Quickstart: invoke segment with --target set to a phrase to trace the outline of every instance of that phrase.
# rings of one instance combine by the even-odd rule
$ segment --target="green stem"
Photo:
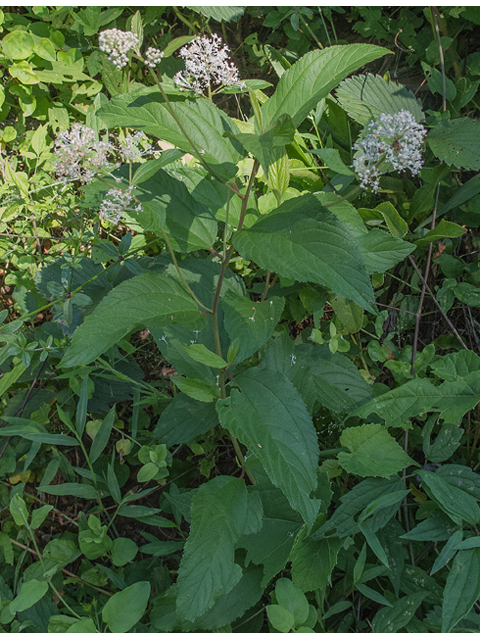
[[[178,265],[173,249],[169,240],[163,228],[161,228],[161,231],[166,243],[173,261],[178,274],[189,293],[194,301],[201,307],[211,314],[213,313],[213,311],[201,303],[195,295],[186,281]]]

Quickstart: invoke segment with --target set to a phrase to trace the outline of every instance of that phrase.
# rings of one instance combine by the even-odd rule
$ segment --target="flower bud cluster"
[[[133,185],[125,190],[118,188],[111,189],[106,193],[107,198],[102,201],[99,211],[99,218],[117,225],[123,213],[128,210],[128,208],[133,198]],[[141,205],[137,205],[133,210],[138,214],[141,210]]]
[[[155,68],[161,61],[165,53],[153,47],[149,47],[145,53],[145,64],[150,67]]]
[[[138,48],[139,44],[138,37],[131,32],[122,31],[114,28],[101,32],[99,36],[99,46],[100,50],[108,54],[108,60],[118,68],[116,69],[121,69],[128,64],[128,55],[131,50]]]
[[[362,139],[354,143],[353,150],[357,151],[354,158],[353,167],[355,171],[361,179],[360,187],[366,189],[370,186],[374,192],[378,192],[380,176],[392,170],[404,171],[408,168],[414,176],[418,174],[423,165],[422,152],[423,141],[426,134],[426,129],[415,121],[414,117],[409,111],[403,110],[393,115],[381,113],[378,120],[369,123],[365,128]]]
[[[174,77],[175,83],[183,89],[192,90],[201,95],[205,88],[214,84],[229,86],[237,85],[241,88],[245,88],[246,84],[240,81],[239,72],[235,65],[229,61],[229,49],[227,45],[223,44],[221,38],[214,33],[210,38],[206,36],[198,37],[180,50],[179,54],[185,61],[185,71],[178,72]]]
[[[138,162],[142,156],[153,153],[151,144],[147,144],[142,150],[140,147],[140,141],[146,137],[144,132],[140,131],[136,131],[133,135],[127,135],[124,140],[120,140],[118,144],[118,150],[120,155],[124,162]]]

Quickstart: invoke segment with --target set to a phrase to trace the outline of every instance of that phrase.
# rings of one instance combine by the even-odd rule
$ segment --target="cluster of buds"
[[[155,68],[161,61],[165,53],[153,47],[149,47],[145,53],[145,64],[151,68]]]
[[[185,61],[185,71],[178,72],[174,77],[175,83],[184,89],[191,90],[198,94],[202,94],[204,89],[214,84],[225,86],[232,86],[236,85],[240,88],[245,88],[246,84],[240,81],[238,69],[229,59],[229,49],[227,45],[223,44],[221,38],[214,33],[211,38],[206,36],[198,37],[180,50],[179,54]]]
[[[100,50],[108,54],[108,60],[118,68],[116,69],[121,69],[128,64],[128,56],[130,51],[139,47],[139,41],[137,36],[131,32],[126,32],[116,29],[110,29],[100,33],[99,40],[99,46]]]
[[[422,152],[423,141],[426,134],[426,129],[415,121],[414,117],[409,111],[403,110],[393,115],[380,114],[378,120],[370,122],[365,128],[362,139],[354,143],[353,150],[357,152],[354,158],[353,167],[361,180],[360,186],[366,190],[370,186],[374,192],[378,192],[380,176],[392,170],[404,171],[409,168],[413,176],[417,175],[423,165]]]

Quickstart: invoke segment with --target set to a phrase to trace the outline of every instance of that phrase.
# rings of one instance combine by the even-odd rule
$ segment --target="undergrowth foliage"
[[[4,221],[20,210],[26,224],[41,206],[49,225],[33,234],[40,248],[61,219],[68,230],[57,251],[35,262],[13,254],[16,318],[0,313],[0,394],[3,405],[0,451],[2,527],[0,534],[0,624],[5,631],[94,632],[289,631],[458,632],[479,630],[480,566],[480,478],[478,465],[480,358],[447,314],[457,304],[469,312],[480,305],[478,258],[464,260],[456,251],[478,211],[480,126],[467,107],[479,83],[465,79],[448,95],[443,52],[454,41],[439,32],[437,9],[427,12],[434,36],[431,50],[428,83],[443,82],[441,110],[427,109],[411,91],[378,71],[393,54],[389,47],[362,43],[321,45],[310,28],[311,8],[270,10],[265,21],[287,25],[285,33],[313,34],[314,49],[289,60],[286,52],[264,45],[279,82],[243,78],[221,36],[198,34],[189,19],[236,21],[244,9],[210,6],[180,15],[194,35],[155,39],[140,11],[117,23],[124,8],[87,8],[74,15],[77,36],[97,42],[87,64],[90,75],[102,71],[109,98],[84,72],[74,46],[60,52],[62,10],[43,16],[46,33],[20,20],[2,42],[4,58],[28,89],[28,73],[56,86],[73,73],[80,83],[73,91],[93,97],[78,123],[61,113],[28,136],[30,147],[8,148],[8,127],[3,128]],[[446,332],[429,340],[420,332],[428,299]],[[375,10],[363,12],[356,30],[368,30]],[[446,276],[433,287],[428,282],[433,268]],[[27,105],[28,90],[13,92]]]

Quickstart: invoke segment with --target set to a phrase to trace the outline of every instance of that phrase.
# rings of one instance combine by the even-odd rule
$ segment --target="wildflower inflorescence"
[[[380,176],[392,170],[402,171],[409,169],[414,176],[418,174],[423,164],[422,153],[422,146],[426,131],[425,127],[417,123],[413,115],[409,111],[403,110],[393,115],[381,113],[378,120],[369,123],[365,128],[362,139],[354,143],[353,150],[358,152],[354,158],[353,167],[361,179],[360,186],[366,189],[370,186],[374,192],[378,191]]]
[[[123,213],[128,210],[130,204],[133,198],[133,186],[131,186],[125,190],[118,188],[114,188],[109,190],[106,195],[106,199],[103,200],[100,206],[99,213],[100,219],[107,220],[117,225]],[[141,205],[137,205],[133,210],[138,214],[141,210]]]
[[[145,64],[150,67],[155,68],[161,61],[165,53],[153,47],[149,47],[145,53]]]
[[[99,36],[99,46],[100,50],[108,54],[108,60],[118,68],[116,69],[121,69],[128,64],[128,55],[131,50],[138,48],[139,44],[138,37],[131,32],[122,31],[114,28],[101,32]]]
[[[239,78],[239,72],[235,65],[229,61],[229,49],[227,45],[223,44],[221,38],[213,33],[211,38],[206,36],[198,37],[180,50],[179,54],[185,61],[185,71],[178,72],[174,77],[175,83],[183,89],[193,90],[198,94],[202,94],[204,89],[214,84],[226,86],[238,85],[240,89],[246,86]]]

